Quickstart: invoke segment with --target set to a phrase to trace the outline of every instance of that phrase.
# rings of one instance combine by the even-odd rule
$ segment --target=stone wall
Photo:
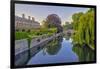
[[[31,48],[35,46],[42,45],[43,45],[49,41],[55,38],[56,37],[57,37],[63,33],[58,33],[60,34],[55,34],[49,37],[43,36],[39,37],[35,39],[32,39],[30,43],[31,44],[28,44],[28,40],[27,39],[17,40],[15,42],[15,55],[16,55],[23,52],[27,50],[29,50],[29,48]],[[31,46],[28,46],[29,45]]]
[[[28,43],[27,39],[24,39],[20,40],[15,40],[15,55],[22,52],[26,50],[28,50]]]

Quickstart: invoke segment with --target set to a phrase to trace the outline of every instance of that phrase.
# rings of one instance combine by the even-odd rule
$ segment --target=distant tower
[[[29,21],[31,17],[29,15],[28,17]]]
[[[33,16],[32,19],[33,23],[35,20]]]
[[[22,14],[22,18],[25,18],[25,14]]]

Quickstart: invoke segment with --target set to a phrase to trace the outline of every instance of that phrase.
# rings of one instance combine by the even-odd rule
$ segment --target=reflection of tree
[[[62,37],[57,37],[59,38],[56,38],[50,42],[46,48],[46,52],[50,55],[54,55],[58,53],[61,48],[61,45]]]
[[[73,47],[73,51],[78,55],[80,63],[81,62],[84,61],[82,62],[87,61],[94,61],[95,60],[94,57],[94,51],[89,48],[88,46],[84,46],[74,45]]]

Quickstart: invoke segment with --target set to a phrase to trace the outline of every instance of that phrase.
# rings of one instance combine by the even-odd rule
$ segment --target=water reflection
[[[72,44],[70,40],[66,40],[66,38],[61,37],[57,37],[59,38],[56,38],[48,43],[49,44],[46,44],[42,50],[34,56],[32,56],[32,57],[27,64],[28,65],[43,64],[60,63],[73,62],[78,62],[78,60],[79,62],[78,57],[72,50],[73,45]]]
[[[25,65],[28,61],[29,58],[30,60],[29,51],[24,51],[26,52],[23,52],[15,56],[15,66],[20,66]]]
[[[63,40],[61,36],[57,38],[56,38],[47,44],[46,48],[45,48],[47,53],[50,55],[56,55],[59,51],[61,48],[61,44],[62,40]]]
[[[30,49],[29,50],[15,56],[15,65],[18,66],[28,65],[43,64],[58,63],[62,63],[77,62],[92,61],[96,60],[94,59],[95,55],[94,57],[94,51],[92,50],[87,46],[85,46],[73,45],[71,37],[70,36],[72,35],[62,35],[64,36],[60,36],[54,39],[53,40],[46,43],[46,42],[40,45],[34,47]]]
[[[64,34],[63,37],[67,40],[69,40],[71,38],[71,34]]]
[[[87,46],[81,46],[77,44],[78,45],[74,45],[73,48],[73,50],[78,56],[80,62],[93,61],[95,60],[94,56],[95,57],[94,53],[95,55],[95,52]]]

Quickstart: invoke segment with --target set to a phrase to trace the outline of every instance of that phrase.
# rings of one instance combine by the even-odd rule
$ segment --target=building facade
[[[25,19],[25,14],[22,14],[22,17],[16,16],[15,17],[15,30],[17,31],[18,30],[23,31],[24,30],[25,31],[34,29],[39,28],[40,28],[40,23],[36,21],[35,20],[33,16],[31,19],[31,16],[28,16],[28,20],[26,17]]]

